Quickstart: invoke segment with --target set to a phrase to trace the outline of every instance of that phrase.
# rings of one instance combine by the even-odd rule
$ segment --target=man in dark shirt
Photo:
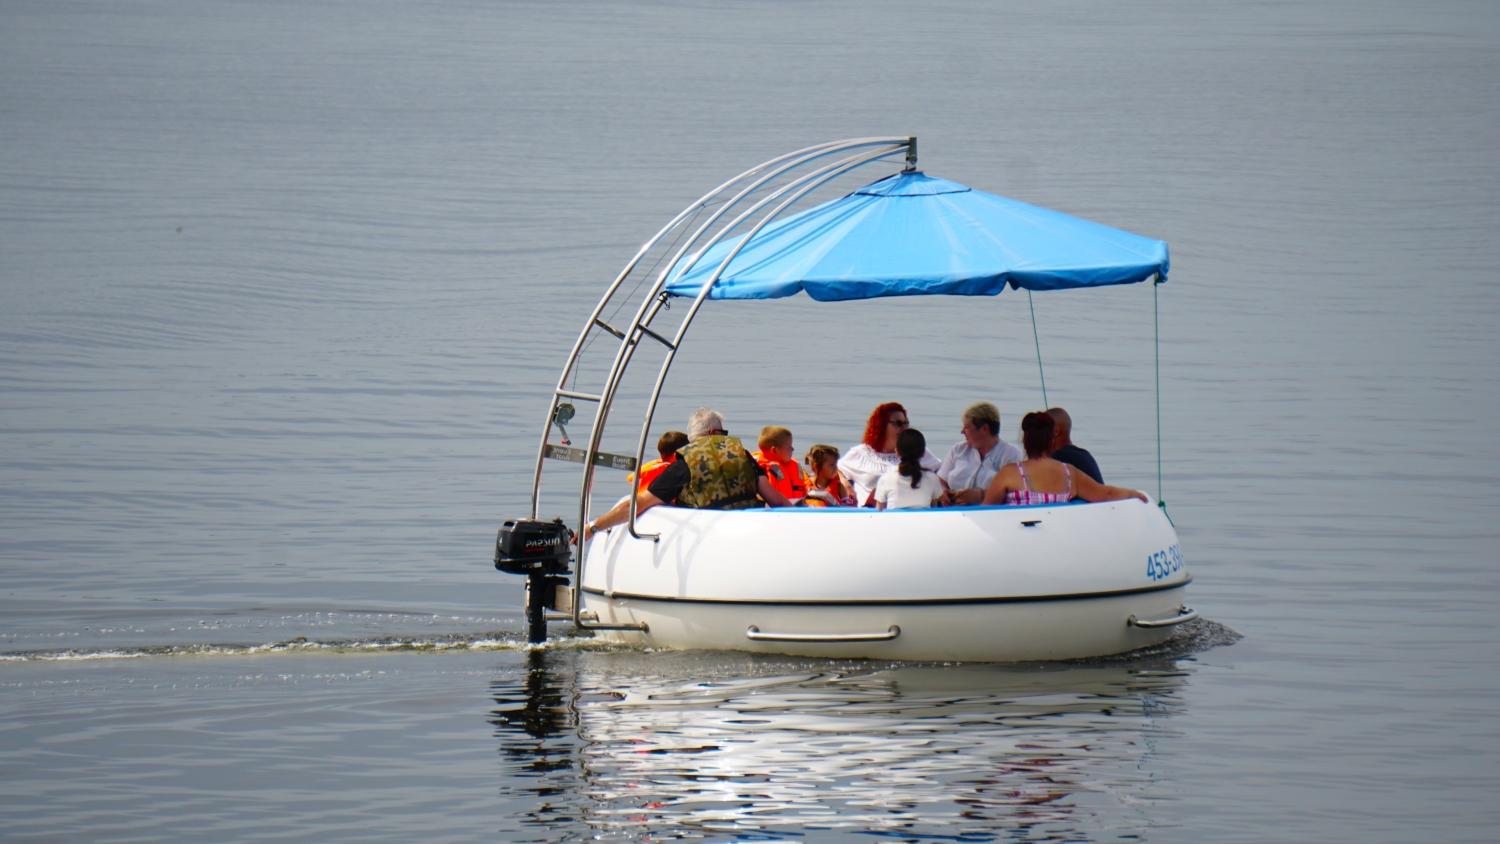
[[[767,505],[774,507],[789,506],[790,502],[771,485],[766,470],[746,452],[736,439],[727,436],[722,415],[708,408],[701,408],[690,417],[688,429],[689,445],[677,452],[681,456],[687,455],[696,442],[716,446],[717,457],[703,460],[685,458],[674,461],[637,498],[637,514],[661,504],[670,504],[712,509],[737,509],[762,506],[756,495]],[[585,526],[583,540],[591,539],[596,532],[624,523],[629,517],[629,498]],[[711,477],[698,477],[694,472],[708,472]],[[685,490],[691,490],[692,500],[683,494]]]
[[[1103,483],[1102,475],[1096,461],[1088,451],[1071,443],[1071,417],[1063,408],[1052,408],[1046,411],[1055,420],[1055,429],[1052,452],[1050,456],[1054,459],[1078,468],[1098,483]]]

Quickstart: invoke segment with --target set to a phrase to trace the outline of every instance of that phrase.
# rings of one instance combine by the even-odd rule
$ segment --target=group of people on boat
[[[698,509],[739,509],[794,506],[908,509],[941,506],[1012,505],[1063,503],[1076,498],[1091,502],[1135,498],[1146,501],[1144,493],[1105,484],[1093,455],[1071,442],[1072,419],[1062,407],[1029,413],[1023,418],[1021,448],[1000,438],[1000,414],[995,405],[980,401],[962,412],[962,438],[941,461],[927,449],[925,435],[912,427],[903,405],[894,402],[878,405],[869,417],[862,442],[843,455],[832,445],[815,444],[805,454],[806,469],[795,460],[793,432],[777,425],[762,429],[753,454],[728,433],[723,415],[705,406],[690,416],[687,432],[669,431],[658,440],[659,460],[643,465],[636,500],[638,513],[663,504]],[[585,539],[628,520],[629,497],[585,526]]]

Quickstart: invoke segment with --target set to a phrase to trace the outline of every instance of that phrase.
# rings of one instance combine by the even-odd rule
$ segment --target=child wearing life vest
[[[816,444],[807,451],[804,459],[808,467],[809,487],[805,505],[812,507],[838,506],[853,507],[856,503],[852,489],[838,472],[837,464],[840,454],[836,447],[825,444]]]
[[[642,467],[640,489],[645,490],[676,458],[676,452],[688,444],[689,440],[686,434],[678,431],[667,431],[659,439],[657,446],[660,459],[648,463]],[[626,478],[626,484],[634,484],[634,473],[629,473]]]
[[[758,441],[759,450],[751,456],[766,470],[771,485],[789,499],[793,500],[805,498],[808,488],[807,479],[800,466],[793,458],[793,435],[788,429],[778,426],[767,426],[761,432]]]

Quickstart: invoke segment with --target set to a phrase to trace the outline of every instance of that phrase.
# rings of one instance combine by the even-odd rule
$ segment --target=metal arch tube
[[[659,240],[675,228],[692,213],[708,201],[709,195],[682,212],[642,246],[610,285],[593,310],[575,342],[562,370],[550,401],[539,444],[531,494],[531,518],[538,518],[540,484],[545,458],[545,452],[552,425],[552,419],[559,397],[590,333],[596,326],[596,321],[618,289],[640,261]]]
[[[865,164],[900,152],[902,147],[898,146],[893,149],[853,156],[826,166],[796,179],[765,197],[721,229],[673,278],[678,278],[695,267],[698,260],[709,250],[720,243],[741,223],[768,205],[790,192],[801,189],[796,196],[776,209],[747,233],[710,279],[705,283],[701,290],[708,290],[721,276],[725,268],[738,254],[753,236],[791,204],[798,200],[812,189],[835,177]]]
[[[830,176],[840,174],[862,164],[900,152],[904,147],[898,143],[891,150],[873,155],[869,155],[851,165],[846,167],[853,158],[840,161],[813,172],[777,189],[724,227],[704,245],[688,263],[680,268],[677,267],[684,255],[702,235],[744,198],[769,180],[794,168],[805,164],[831,152],[822,152],[773,171],[755,182],[747,186],[704,223],[680,249],[660,275],[651,293],[656,294],[660,287],[664,287],[668,276],[676,268],[674,278],[678,278],[693,267],[698,259],[709,249],[723,240],[725,236],[746,219],[787,193],[796,189],[808,181],[817,179],[822,176]],[[654,413],[656,392],[654,392],[635,455],[636,465],[642,466],[645,454],[645,443],[649,435],[649,427]],[[640,489],[640,476],[638,472],[631,488],[630,514],[628,529],[632,536],[637,539],[648,538],[636,532],[635,523],[637,505],[634,499]],[[656,307],[642,321],[641,330],[655,316]],[[681,341],[681,332],[672,343],[670,354],[675,354],[677,343]],[[627,353],[620,372],[627,366],[634,351]],[[870,143],[862,143],[857,146],[871,145],[888,142],[883,140]],[[696,312],[697,305],[696,300],[692,312]],[[827,179],[823,179],[816,182],[820,184]],[[691,320],[691,312],[687,319]]]
[[[664,359],[650,397],[636,452],[637,466],[643,458],[646,440],[667,372],[691,322],[708,294],[728,265],[760,230],[789,206],[823,183],[866,163],[900,152],[905,145],[897,145],[891,149],[851,157],[827,166],[797,179],[758,202],[720,230],[699,252],[699,257],[721,241],[743,221],[789,192],[796,192],[753,227],[724,260],[708,281],[703,285],[674,337],[671,350]],[[658,534],[639,534],[635,524],[638,513],[636,497],[633,493],[629,499],[627,527],[631,537],[638,539],[658,539]]]
[[[892,144],[892,149],[861,156],[844,166],[834,165],[833,169],[823,178],[819,179],[778,208],[772,215],[747,236],[746,241],[767,222],[787,206],[818,185],[857,166],[891,155],[909,147],[911,138],[890,138],[886,139],[860,139],[815,146],[799,152],[780,157],[748,171],[705,197],[678,216],[671,226],[660,233],[648,246],[644,247],[632,263],[632,267],[651,245],[694,210],[710,201],[716,195],[733,185],[777,163],[808,153],[816,153],[816,155],[806,155],[807,160],[845,149],[884,143]],[[619,380],[623,374],[623,366],[628,362],[635,340],[636,328],[641,324],[648,308],[653,316],[662,303],[657,298],[671,265],[663,272],[641,303],[617,354],[600,401],[596,408],[595,419],[586,453],[590,456],[597,451],[602,432],[602,422],[607,417]],[[586,461],[580,500],[580,524],[586,523],[594,471]],[[721,274],[726,263],[704,287],[677,333],[672,346],[679,346],[688,324],[714,283]],[[668,354],[652,394],[645,429],[649,430],[650,418],[658,401],[661,385],[671,361],[675,356],[675,347]],[[587,332],[592,329],[594,320],[602,310],[609,297],[605,297],[595,309],[569,360],[568,369],[574,364]],[[577,583],[582,584],[587,555],[587,543],[582,541],[579,545]],[[587,629],[599,625],[585,625],[581,618],[582,602],[576,600],[573,613],[575,625]],[[635,495],[631,496],[629,527],[633,536],[638,536],[635,530]],[[539,463],[533,491],[533,510],[536,505],[536,492],[540,482],[541,457]],[[748,213],[752,213],[785,192],[781,190],[764,200]],[[547,433],[550,429],[551,420],[550,411],[543,435],[543,449]],[[611,288],[611,296],[627,273],[623,273]],[[638,461],[644,450],[644,434],[638,449]],[[721,240],[731,226],[720,232],[714,240]],[[813,176],[808,176],[793,185],[800,183]],[[559,386],[566,377],[566,369]],[[796,166],[806,162],[800,160]],[[655,300],[656,306],[650,305]]]
[[[824,156],[864,146],[883,144],[897,144],[900,139],[893,138],[854,139],[831,148],[806,155],[781,167],[775,169],[745,187],[699,227],[679,249],[659,275],[659,280],[664,281],[678,265],[682,258],[704,233],[748,195],[776,177]],[[679,277],[691,269],[706,250],[723,238],[722,234],[733,229],[746,215],[741,215],[709,243],[695,258],[677,272],[674,278]],[[795,188],[800,179],[781,187],[766,199],[770,199]]]
[[[671,271],[704,232],[748,195],[773,178],[824,156],[863,146],[890,144],[894,146],[892,153],[902,148],[906,142],[902,139],[886,138],[882,139],[857,139],[816,147],[744,188],[700,226],[661,272],[643,299],[622,343],[623,356],[617,355],[616,365],[612,366],[607,382],[606,392],[612,397],[613,389],[631,360],[638,337],[634,333],[650,323],[661,304],[659,300],[654,304]],[[801,183],[801,178],[779,188],[753,207],[758,209]],[[716,243],[749,214],[743,214],[709,241],[709,245]],[[610,400],[604,403],[606,418]],[[747,175],[766,168],[765,164]],[[599,417],[595,422],[602,422],[604,417]]]
[[[689,262],[679,268],[678,263],[700,236],[744,197],[772,178],[825,155],[865,146],[889,144],[893,149],[872,155],[854,166],[894,154],[908,147],[915,139],[883,138],[851,141],[839,148],[808,156],[803,160],[784,167],[748,186],[698,229],[688,243],[681,247],[660,276],[661,286],[665,285],[667,276],[672,274],[674,280],[694,268],[697,262],[707,251],[720,242],[743,221],[771,202],[811,180],[836,170],[840,173],[848,172],[844,165],[856,159],[856,155],[802,176],[777,189],[725,226],[702,247]]]
[[[667,374],[689,326],[713,287],[733,260],[763,228],[805,195],[828,181],[863,165],[901,151],[902,147],[896,149],[857,156],[805,177],[794,184],[800,186],[797,191],[758,222],[726,256],[710,278],[703,285],[673,339],[674,349],[667,354],[662,364],[651,394],[637,450],[637,465],[643,454],[649,429]],[[629,505],[628,530],[632,537],[639,539],[649,538],[656,539],[658,535],[642,535],[637,532],[635,523],[637,515],[636,498],[631,496]],[[753,214],[776,198],[778,194],[767,198],[745,212],[741,219]],[[720,232],[716,240],[721,239],[733,225]],[[704,253],[715,244],[711,242],[704,247]],[[580,558],[580,575],[582,571],[582,562]]]
[[[622,341],[610,370],[605,389],[601,394],[601,400],[597,407],[589,443],[586,452],[586,461],[592,459],[592,455],[597,451],[599,440],[602,436],[603,422],[607,418],[619,381],[633,356],[635,346],[637,329],[644,323],[648,323],[663,303],[656,297],[665,283],[671,264],[658,278],[642,301],[626,332],[626,338]],[[825,155],[849,149],[880,144],[889,144],[891,149],[883,151],[868,160],[893,154],[906,148],[910,139],[900,138],[887,138],[885,139],[859,139],[809,148],[810,152],[778,172],[783,172]],[[719,233],[711,243],[720,239],[731,229],[747,216],[801,183],[802,179],[789,184],[763,200]],[[592,468],[586,468],[580,498],[580,516],[579,521],[581,525],[587,523],[587,512],[593,477]],[[811,174],[803,179],[824,173],[841,165],[831,165],[816,174]],[[765,165],[746,172],[750,175],[765,169]],[[736,203],[750,190],[755,188],[751,186],[736,198]],[[540,466],[533,486],[539,484]],[[681,257],[682,249],[674,260],[674,265]],[[791,158],[784,156],[770,163]],[[580,551],[580,561],[586,552]],[[723,216],[722,211],[714,217]],[[545,449],[545,438],[541,448]],[[585,329],[592,325],[592,320]],[[729,184],[737,183],[738,179]],[[695,238],[701,234],[701,230]]]
[[[708,219],[678,251],[645,295],[622,341],[622,347],[625,351],[622,362],[617,354],[617,366],[612,366],[607,383],[614,384],[627,368],[638,338],[633,334],[649,323],[660,306],[651,304],[658,295],[673,267],[679,263],[682,257],[712,224],[751,193],[771,179],[823,156],[862,146],[889,144],[901,148],[907,141],[897,138],[878,138],[874,139],[857,139],[816,146],[772,161],[753,169],[727,185],[737,183],[781,161],[789,162],[744,188]],[[778,196],[795,187],[796,182],[777,190],[771,196]],[[722,194],[728,187],[718,190],[715,195]],[[743,214],[729,229],[744,218]],[[651,314],[645,313],[649,305]]]
[[[732,186],[784,161],[836,146],[844,142],[829,142],[802,149],[767,161],[738,175],[705,194],[682,211],[640,247],[602,296],[576,340],[563,368],[550,403],[539,444],[531,494],[531,518],[538,516],[540,482],[545,459],[545,450],[552,423],[552,416],[557,405],[557,390],[563,389],[591,330],[595,329],[595,322],[621,285],[643,258],[667,235],[693,214]]]

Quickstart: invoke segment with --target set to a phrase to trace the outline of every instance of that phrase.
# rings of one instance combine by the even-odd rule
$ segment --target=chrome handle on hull
[[[1167,619],[1155,620],[1141,620],[1132,615],[1127,618],[1127,626],[1132,626],[1144,628],[1157,628],[1174,626],[1199,618],[1198,611],[1181,605],[1178,609],[1178,615]]]
[[[756,625],[750,625],[745,633],[748,639],[760,641],[840,643],[847,642],[888,641],[896,638],[902,633],[898,625],[891,625],[886,632],[872,633],[824,634],[816,633],[778,633],[762,632]]]

